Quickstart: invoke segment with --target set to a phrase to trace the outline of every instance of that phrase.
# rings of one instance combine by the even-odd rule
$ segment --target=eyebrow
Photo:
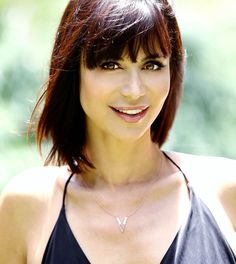
[[[149,60],[154,60],[165,59],[169,56],[164,56],[163,54],[159,53],[154,53],[156,54],[151,54],[146,56],[142,58],[141,58],[140,62],[143,63]],[[112,58],[112,56],[109,58],[107,58],[103,61],[107,61],[111,60],[124,62],[126,56],[123,56],[119,58]],[[136,57],[136,61],[137,63],[137,59]]]
[[[155,54],[153,55],[149,55],[141,59],[141,62],[144,62],[148,60],[155,60],[163,58],[167,58],[166,57],[160,54]],[[117,59],[120,61],[124,61],[124,57],[119,58],[121,59]]]
[[[145,57],[141,59],[141,63],[142,62],[152,59],[153,60],[157,59],[166,58],[160,54],[156,54],[154,55],[150,55]]]

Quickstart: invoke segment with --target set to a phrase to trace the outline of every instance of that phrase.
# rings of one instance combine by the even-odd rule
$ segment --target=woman
[[[43,102],[42,112],[39,117],[37,129],[37,140],[40,147],[44,139],[52,139],[52,149],[45,163],[57,165],[33,169],[18,177],[7,186],[1,198],[0,217],[0,263],[48,263],[52,264],[95,263],[142,263],[220,264],[236,263],[235,255],[236,251],[236,193],[235,162],[224,158],[203,157],[171,152],[166,153],[160,150],[171,128],[180,99],[183,74],[184,55],[180,34],[174,13],[166,0],[71,0],[64,13],[57,33],[51,61],[49,80],[45,91],[37,106]]]

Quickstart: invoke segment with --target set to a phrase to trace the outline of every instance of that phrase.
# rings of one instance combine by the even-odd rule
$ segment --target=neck
[[[120,186],[134,183],[145,182],[151,180],[156,177],[159,170],[161,156],[162,154],[158,146],[151,141],[150,135],[147,135],[136,141],[123,141],[112,138],[103,138],[98,140],[94,138],[90,138],[87,145],[87,153],[89,158],[92,162],[96,169],[89,171],[85,176],[89,183],[92,183],[94,187],[100,187],[109,185],[111,187],[116,186]]]

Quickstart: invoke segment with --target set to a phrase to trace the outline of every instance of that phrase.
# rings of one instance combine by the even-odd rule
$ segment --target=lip
[[[110,107],[116,110],[144,110],[148,108],[148,106],[129,106],[119,107],[113,106],[115,107]]]
[[[122,119],[123,120],[129,123],[136,123],[143,119],[147,112],[149,108],[149,106],[139,106],[133,107],[135,106],[129,107],[131,106],[127,107],[126,106],[124,107],[110,107],[116,115]],[[134,111],[136,110],[141,112],[139,112],[134,114],[130,114],[121,112],[119,111]]]

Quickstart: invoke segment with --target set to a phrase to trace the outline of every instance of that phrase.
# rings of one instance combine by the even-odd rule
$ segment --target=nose
[[[133,100],[136,100],[145,95],[145,88],[142,81],[140,74],[137,70],[132,70],[134,71],[127,72],[127,78],[125,83],[121,89],[121,92],[122,96],[126,97]]]

